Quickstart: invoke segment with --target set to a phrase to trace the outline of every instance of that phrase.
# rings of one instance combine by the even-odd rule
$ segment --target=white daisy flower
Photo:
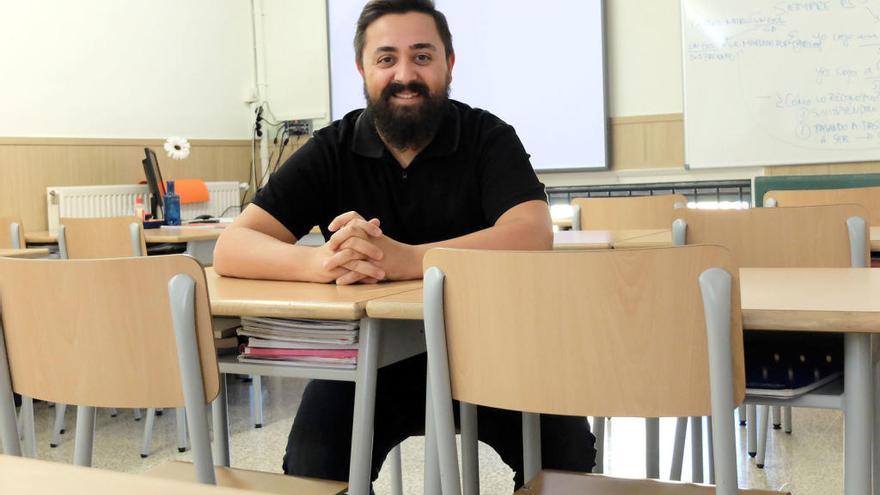
[[[164,148],[168,156],[169,157],[175,160],[182,160],[188,157],[190,153],[190,145],[186,138],[175,136],[167,138],[164,144]]]

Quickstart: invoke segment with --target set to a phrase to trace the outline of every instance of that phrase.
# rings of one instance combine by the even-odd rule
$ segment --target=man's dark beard
[[[365,85],[364,90],[367,101],[367,108],[373,115],[375,126],[388,145],[397,149],[421,149],[431,141],[442,123],[446,110],[448,100],[449,86],[441,94],[431,95],[428,86],[416,80],[405,85],[394,81],[384,88],[377,101],[372,101],[369,96]],[[422,104],[411,106],[398,106],[391,103],[392,96],[405,91],[413,93],[423,98]]]

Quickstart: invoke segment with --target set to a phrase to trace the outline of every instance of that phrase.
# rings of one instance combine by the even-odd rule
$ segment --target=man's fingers
[[[374,261],[381,261],[384,257],[384,253],[381,248],[370,242],[361,238],[353,237],[348,239],[340,245],[340,250],[353,250]]]
[[[348,285],[356,283],[376,283],[375,279],[370,278],[363,274],[357,272],[349,271],[347,273],[341,276],[336,279],[336,285]]]
[[[380,237],[382,233],[381,229],[377,226],[371,223],[361,220],[356,220],[346,225],[333,234],[327,244],[328,248],[334,251],[338,250],[343,243],[347,240],[354,237],[366,238],[371,237]]]
[[[371,262],[362,260],[354,260],[342,265],[343,267],[349,270],[360,273],[366,276],[380,280],[385,278],[385,272],[380,268]]]
[[[323,268],[329,271],[339,269],[345,265],[345,264],[355,260],[363,259],[366,257],[355,250],[347,249],[342,249],[334,254],[323,262]]]
[[[364,220],[362,216],[355,211],[349,211],[338,216],[332,220],[328,226],[328,230],[332,232],[336,231],[347,224],[352,220],[357,219]]]

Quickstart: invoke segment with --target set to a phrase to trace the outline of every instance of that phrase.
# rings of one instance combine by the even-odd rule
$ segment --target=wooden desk
[[[75,495],[148,495],[163,494],[204,495],[237,495],[258,494],[256,492],[189,482],[169,480],[141,475],[124,473],[5,455],[0,455],[0,484],[3,488],[3,493],[14,493],[18,495],[41,495],[49,493],[61,493]]]
[[[870,247],[872,252],[880,252],[880,226],[871,226],[870,229]]]
[[[619,243],[623,242],[630,239],[636,239],[665,232],[669,232],[670,243],[671,241],[671,230],[667,231],[660,229],[630,229],[628,230],[594,230],[562,231],[554,232],[554,243],[553,248],[556,250],[577,250],[608,249],[614,247]]]
[[[49,252],[48,248],[24,248],[20,249],[4,248],[0,248],[0,257],[30,258],[39,258],[48,256]]]
[[[814,407],[829,407],[821,404],[842,405],[845,412],[845,465],[844,470],[845,494],[852,495],[870,493],[871,482],[872,428],[874,410],[872,384],[873,370],[870,334],[880,332],[880,268],[865,269],[843,268],[742,268],[740,272],[741,302],[744,328],[758,330],[846,332],[844,387],[846,391],[842,401],[810,404]],[[422,290],[414,290],[372,300],[367,303],[367,316],[381,318],[422,319]]]
[[[671,229],[665,229],[659,230],[643,235],[621,239],[614,243],[612,247],[616,249],[635,248],[658,247],[664,247],[673,246]]]
[[[212,311],[215,316],[270,316],[274,317],[360,320],[358,360],[356,370],[299,367],[269,364],[240,363],[234,357],[220,359],[221,382],[220,393],[214,408],[214,432],[225,431],[222,426],[226,421],[226,373],[232,373],[354,381],[355,385],[354,418],[352,429],[352,446],[349,477],[351,495],[369,495],[373,434],[376,378],[377,368],[424,352],[425,344],[420,321],[378,319],[367,317],[366,304],[373,299],[420,288],[422,281],[398,282],[367,285],[339,286],[328,284],[237,279],[218,276],[212,268],[207,268],[206,275]],[[220,459],[228,464],[229,456],[228,439],[215,434],[215,449]]]
[[[177,243],[186,244],[186,253],[198,259],[203,265],[210,266],[213,262],[213,251],[216,241],[227,224],[212,224],[174,226],[164,226],[157,229],[144,229],[144,236],[146,244]],[[56,244],[58,240],[57,235],[46,231],[25,232],[25,242],[31,244]]]

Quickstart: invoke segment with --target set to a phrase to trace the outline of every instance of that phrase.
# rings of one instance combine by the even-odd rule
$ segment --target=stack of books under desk
[[[238,335],[247,338],[247,343],[242,346],[238,359],[241,363],[270,364],[290,366],[327,368],[353,370],[357,366],[359,321],[294,319],[262,317],[242,317]]]

